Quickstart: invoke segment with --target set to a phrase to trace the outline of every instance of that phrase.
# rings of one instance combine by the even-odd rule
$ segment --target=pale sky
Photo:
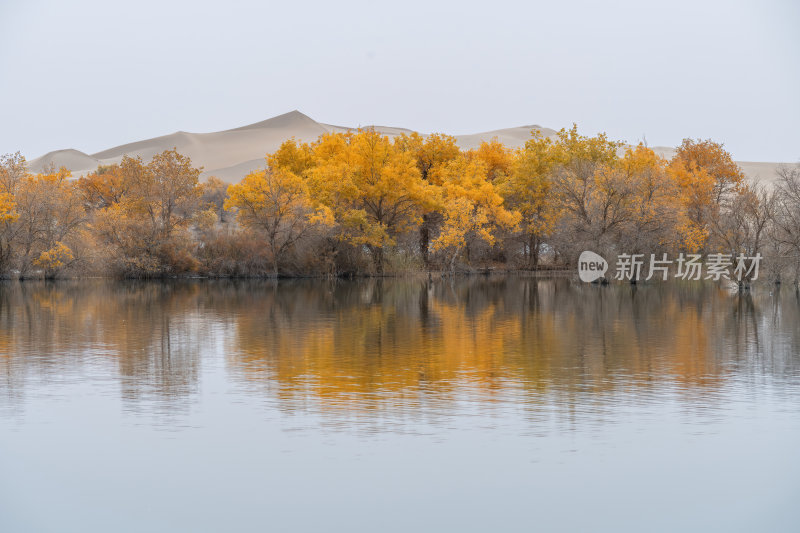
[[[514,2],[495,0],[478,2],[392,1],[265,2],[140,0],[136,2],[90,1],[0,0],[0,154],[20,150],[29,160],[55,149],[73,148],[90,153],[128,142],[179,131],[206,132],[242,126],[296,109],[321,122],[351,126],[374,124],[458,134],[532,124],[560,129],[575,122],[585,134],[605,131],[613,138],[635,143],[645,135],[649,145],[677,146],[684,137],[709,138],[725,143],[736,159],[754,161],[800,161],[800,2],[789,0],[734,1]]]

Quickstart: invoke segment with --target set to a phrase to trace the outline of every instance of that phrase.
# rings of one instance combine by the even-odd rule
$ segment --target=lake
[[[594,286],[565,278],[495,276],[448,279],[376,279],[353,281],[8,282],[0,285],[0,532],[319,531],[798,531],[800,513],[800,300],[791,287],[759,286],[744,295],[710,283]]]

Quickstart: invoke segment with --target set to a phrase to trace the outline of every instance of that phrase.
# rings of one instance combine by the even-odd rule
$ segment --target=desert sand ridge
[[[265,155],[278,149],[284,141],[291,138],[305,142],[315,141],[321,134],[354,131],[360,128],[319,123],[296,109],[287,113],[258,122],[236,128],[211,133],[195,133],[180,131],[170,134],[125,144],[91,154],[72,149],[58,150],[29,161],[29,169],[33,172],[40,172],[50,166],[65,167],[78,177],[96,169],[98,165],[107,165],[117,163],[126,155],[139,156],[146,160],[158,153],[173,148],[190,157],[195,165],[203,167],[202,178],[216,176],[228,182],[237,182],[249,173],[263,167]],[[553,137],[557,131],[534,124],[473,134],[455,136],[458,145],[463,149],[477,148],[482,141],[489,141],[495,138],[507,146],[514,148],[523,146],[530,137],[533,130],[539,130],[544,136]],[[779,163],[757,162],[739,162],[746,175],[752,179],[772,181]],[[414,131],[406,128],[383,126],[363,126],[362,129],[371,128],[390,137]],[[665,157],[672,157],[675,148],[664,147],[654,147],[655,152]]]
[[[296,128],[307,127],[320,130],[324,133],[326,129],[324,125],[320,124],[298,110],[294,110],[287,113],[248,125],[223,131],[218,133],[223,133],[246,130],[272,128],[270,129]]]
[[[458,145],[463,149],[470,149],[477,148],[484,141],[489,141],[494,138],[507,146],[514,148],[524,146],[525,142],[531,138],[532,131],[539,130],[544,137],[552,137],[556,135],[556,130],[535,125],[531,126],[522,126],[511,128],[495,130],[475,134],[459,135],[455,135]]]
[[[97,165],[101,162],[96,158],[78,150],[72,149],[64,149],[51,152],[29,163],[29,167],[35,171],[40,171],[46,167],[53,166],[59,168],[63,166],[69,169],[76,168],[90,168]],[[35,161],[37,168],[32,168]]]

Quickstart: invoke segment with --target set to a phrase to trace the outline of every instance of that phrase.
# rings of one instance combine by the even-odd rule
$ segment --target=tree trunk
[[[538,269],[539,261],[539,240],[537,236],[533,234],[529,235],[529,240],[528,244],[529,248],[529,268],[536,270]]]
[[[376,246],[372,245],[369,248],[373,258],[373,263],[375,270],[376,275],[383,275],[384,271],[384,255],[382,246]]]
[[[419,248],[423,261],[426,270],[429,266],[429,253],[430,231],[430,214],[424,213],[422,219],[422,223],[419,230]]]
[[[278,277],[279,263],[279,257],[280,253],[277,246],[277,242],[276,233],[272,230],[268,236],[269,240],[270,250],[272,253],[272,268],[274,277],[277,278]]]
[[[455,264],[458,254],[457,252],[454,252],[450,260],[450,273],[452,276],[455,272]]]

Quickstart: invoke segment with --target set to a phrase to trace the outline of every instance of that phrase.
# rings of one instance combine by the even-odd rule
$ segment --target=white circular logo
[[[578,262],[578,271],[580,279],[585,282],[593,282],[603,277],[608,269],[608,264],[604,258],[597,254],[591,251],[585,251],[580,254]]]

